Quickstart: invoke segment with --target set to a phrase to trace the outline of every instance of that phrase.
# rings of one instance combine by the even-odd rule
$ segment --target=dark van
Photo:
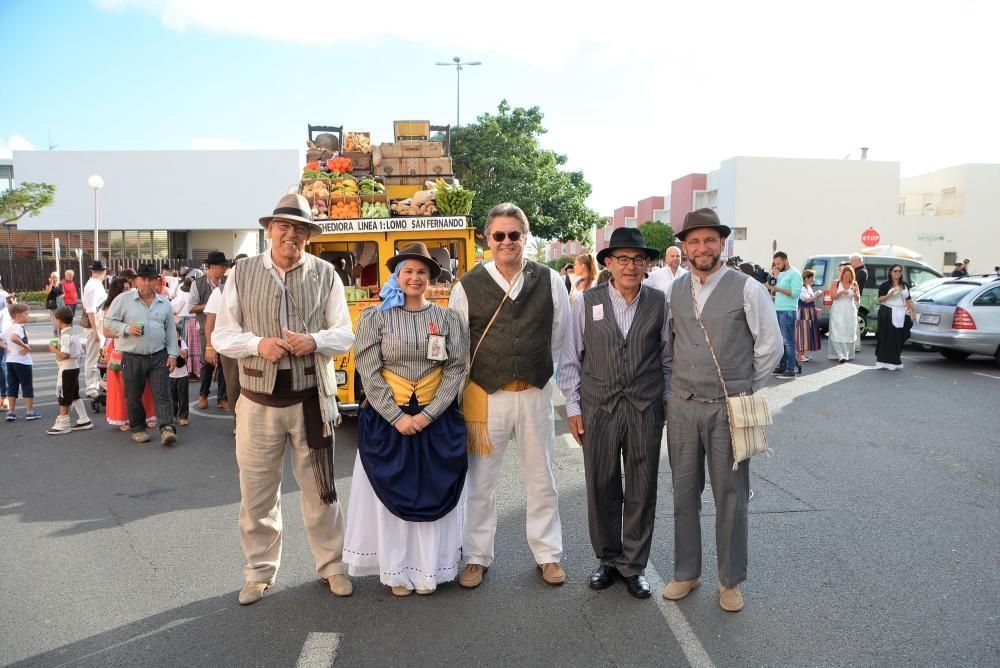
[[[941,277],[941,272],[919,261],[889,256],[863,256],[868,275],[867,281],[863,288],[863,294],[859,308],[859,318],[862,322],[862,335],[875,332],[877,328],[877,298],[878,286],[888,279],[889,268],[894,264],[902,264],[904,280],[912,287],[932,278]],[[804,263],[802,269],[811,269],[815,274],[814,286],[825,291],[820,318],[820,329],[825,333],[828,327],[829,308],[831,304],[830,289],[839,276],[839,264],[849,261],[849,254],[841,255],[820,255],[808,257]]]

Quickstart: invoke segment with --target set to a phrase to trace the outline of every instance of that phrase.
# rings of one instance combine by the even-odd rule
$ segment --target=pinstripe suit
[[[667,298],[661,291],[644,286],[631,304],[609,283],[588,290],[573,303],[570,332],[561,357],[559,384],[567,398],[567,414],[584,416],[583,444],[590,534],[595,553],[603,565],[614,567],[622,576],[642,575],[648,560],[654,524],[659,454],[663,423],[663,403],[669,383],[669,366],[663,363],[669,339]],[[626,470],[624,491],[621,484],[622,461]]]

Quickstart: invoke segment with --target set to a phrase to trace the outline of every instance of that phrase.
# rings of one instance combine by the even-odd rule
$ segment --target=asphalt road
[[[93,431],[55,437],[44,434],[54,416],[54,362],[49,354],[35,355],[41,421],[0,423],[0,562],[5,566],[0,591],[0,664],[47,666],[527,665],[532,666],[995,666],[1000,664],[1000,559],[999,368],[984,358],[952,363],[935,354],[907,350],[904,372],[872,371],[874,341],[868,340],[857,362],[838,366],[817,359],[795,381],[776,381],[766,390],[776,418],[769,435],[776,455],[752,461],[751,557],[744,612],[727,615],[716,605],[712,496],[704,494],[704,585],[678,605],[655,598],[637,602],[620,585],[595,593],[585,583],[595,563],[587,532],[581,451],[570,443],[560,407],[555,455],[568,583],[555,589],[542,583],[524,539],[524,496],[514,449],[510,449],[500,485],[496,562],[477,591],[446,584],[432,597],[395,598],[373,578],[356,578],[354,597],[336,600],[316,579],[297,507],[299,493],[287,467],[283,492],[285,544],[278,584],[260,604],[241,608],[235,598],[243,580],[237,521],[239,494],[229,416],[215,407],[195,415],[175,448],[133,444],[127,436],[103,424]],[[670,477],[664,448],[650,580],[669,581],[672,570],[672,513]],[[356,433],[350,419],[337,434],[337,487],[348,504]]]

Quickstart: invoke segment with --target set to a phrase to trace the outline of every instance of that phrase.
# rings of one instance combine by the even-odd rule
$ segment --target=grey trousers
[[[668,401],[667,414],[668,452],[672,475],[674,507],[674,579],[681,581],[701,576],[702,558],[700,512],[702,495],[705,485],[705,460],[707,456],[716,514],[715,523],[719,582],[726,587],[735,586],[746,579],[748,550],[749,461],[742,462],[737,471],[732,471],[731,441],[723,403],[705,403],[671,396]]]
[[[160,432],[166,429],[173,430],[172,422],[173,412],[169,383],[169,371],[167,367],[167,353],[164,349],[150,355],[135,354],[126,352],[122,352],[122,375],[130,432],[145,431],[145,410],[142,404],[142,396],[148,379],[152,393]]]
[[[644,411],[639,411],[626,400],[620,400],[611,414],[587,405],[582,406],[584,421],[583,447],[590,535],[595,554],[602,565],[614,567],[624,577],[643,574],[648,561],[654,527],[659,456],[663,425],[662,400],[658,399]],[[624,490],[622,486],[622,461],[625,469]]]

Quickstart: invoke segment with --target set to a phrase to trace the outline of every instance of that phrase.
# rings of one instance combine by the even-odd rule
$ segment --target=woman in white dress
[[[397,596],[434,593],[439,584],[455,579],[462,554],[463,516],[460,500],[468,466],[466,427],[455,403],[467,375],[469,332],[456,312],[427,302],[423,294],[441,270],[422,243],[415,243],[403,249],[386,263],[393,274],[381,291],[382,305],[363,311],[355,338],[356,364],[366,395],[359,413],[358,446],[347,516],[344,555],[351,576],[376,575]]]
[[[842,363],[854,358],[857,335],[857,310],[860,291],[855,279],[854,269],[849,265],[845,265],[841,268],[838,280],[831,288],[832,303],[829,314],[828,341],[828,357]]]

